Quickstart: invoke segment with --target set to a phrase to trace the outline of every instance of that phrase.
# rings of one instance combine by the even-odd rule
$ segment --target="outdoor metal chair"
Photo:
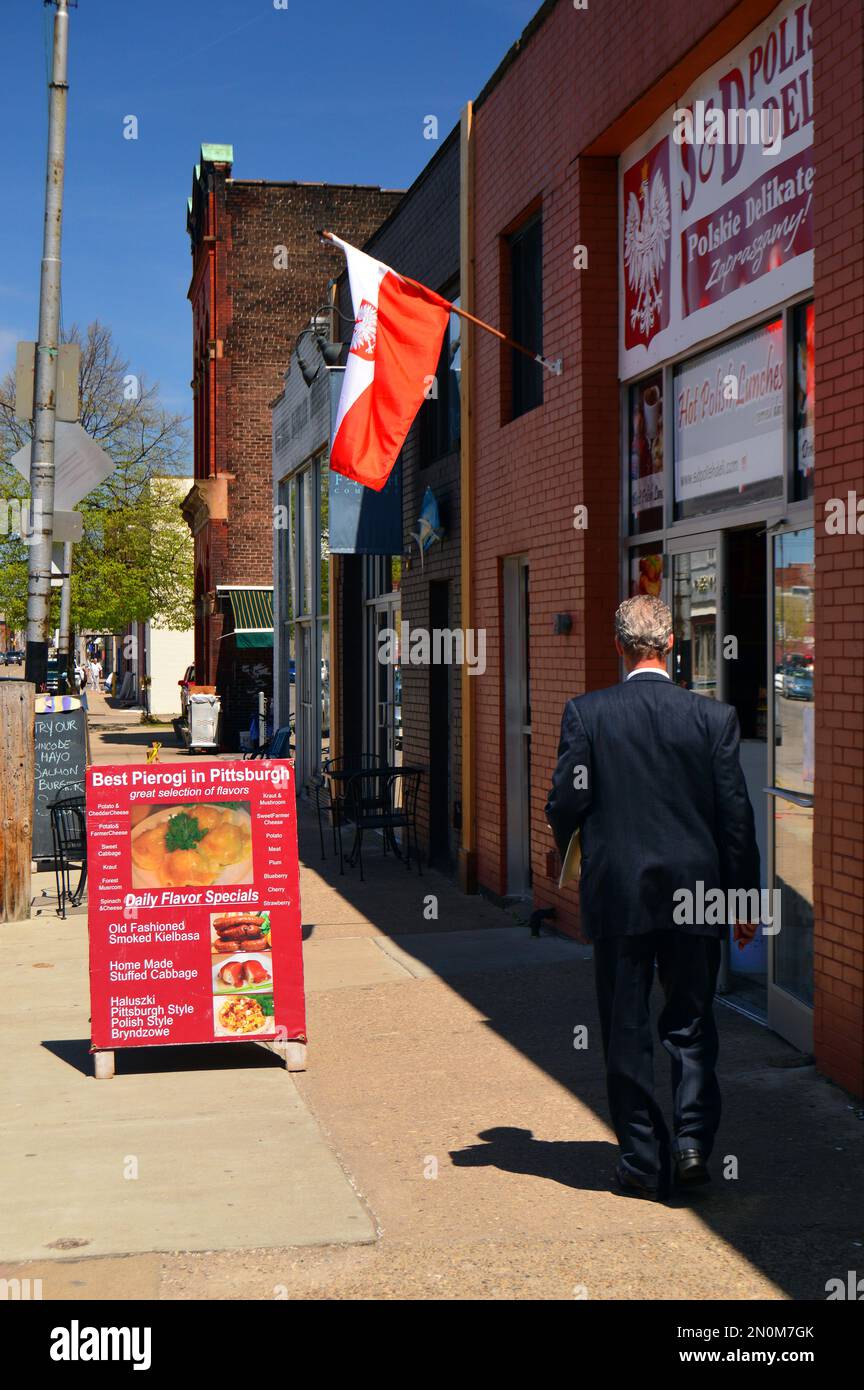
[[[344,824],[344,797],[338,793],[332,780],[322,771],[321,775],[313,781],[311,789],[315,800],[322,860],[326,859],[324,843],[324,821],[329,820],[332,832],[334,853],[338,853],[340,868],[340,874],[344,873],[341,832]]]
[[[355,827],[355,837],[349,861],[352,866],[359,862],[361,881],[365,881],[362,851],[364,832],[379,830],[382,834],[382,849],[386,856],[388,843],[397,856],[404,859],[406,868],[410,870],[412,838],[419,871],[422,876],[422,865],[416,829],[416,811],[422,772],[418,769],[385,768],[376,776],[369,772],[359,772],[349,779],[346,791],[346,816]],[[403,847],[399,846],[395,833],[398,829],[403,832]],[[374,791],[370,791],[371,783],[376,783]]]
[[[87,876],[86,810],[84,797],[71,797],[61,799],[49,804],[54,854],[55,881],[57,890],[59,916],[65,919],[67,902],[72,906],[78,906],[82,899]],[[78,870],[78,885],[72,890],[72,874]]]
[[[334,854],[338,852],[340,863],[340,873],[344,873],[341,832],[346,822],[346,781],[340,780],[353,770],[377,769],[383,767],[383,761],[378,754],[364,754],[356,761],[344,756],[323,760],[320,776],[312,781],[312,791],[315,799],[322,861],[326,858],[324,843],[324,820],[329,818],[332,833]],[[380,805],[381,793],[377,788],[373,802]]]

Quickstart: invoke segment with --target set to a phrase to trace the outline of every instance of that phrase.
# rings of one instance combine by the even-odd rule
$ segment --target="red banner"
[[[808,148],[773,169],[766,159],[766,174],[712,214],[697,221],[681,232],[682,288],[682,310],[684,317],[722,298],[813,248],[813,171],[812,148]]]
[[[624,241],[624,330],[626,348],[650,343],[652,338],[668,326],[671,306],[670,283],[671,253],[671,205],[668,137],[664,137],[623,175]]]
[[[101,766],[87,770],[87,814],[92,1047],[99,1049],[186,1043],[305,1039],[305,1026],[294,770],[292,761],[196,761],[192,764]]]

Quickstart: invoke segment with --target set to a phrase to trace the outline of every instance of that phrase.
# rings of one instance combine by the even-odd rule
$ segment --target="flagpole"
[[[549,359],[517,342],[501,331],[457,305],[444,301],[449,304],[451,312],[483,329],[511,348],[527,356],[554,375],[561,376],[563,364],[561,359]],[[430,288],[399,272],[395,272],[406,282],[429,293]],[[336,240],[333,234],[326,230],[319,230],[319,236],[332,242]]]
[[[522,353],[541,365],[553,375],[561,375],[563,364],[561,359],[549,359],[520,344],[499,330],[470,313],[451,303],[450,307],[452,312],[490,333],[508,346]],[[406,276],[401,276],[409,283],[416,285],[421,288],[427,288]]]

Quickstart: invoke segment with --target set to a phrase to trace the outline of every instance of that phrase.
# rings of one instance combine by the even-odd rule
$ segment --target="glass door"
[[[771,820],[771,886],[779,896],[779,930],[771,937],[768,1000],[769,1024],[803,1051],[812,1051],[813,962],[813,822],[815,698],[815,557],[813,528],[783,531],[772,536],[772,602],[773,638],[770,662],[773,686],[773,774],[767,787]]]
[[[721,533],[715,532],[670,542],[671,598],[674,638],[672,679],[678,684],[708,698],[724,699],[723,666],[718,662],[719,632],[719,609],[721,590]]]
[[[702,696],[731,703],[738,713],[740,728],[740,759],[754,815],[762,869],[762,888],[768,881],[768,827],[765,790],[768,776],[766,683],[767,623],[766,553],[764,530],[743,528],[676,539],[669,543],[669,580],[674,636],[672,677],[678,684]],[[724,944],[718,989],[741,1009],[764,1022],[767,1018],[768,938],[760,930],[753,939],[737,938],[731,930]]]

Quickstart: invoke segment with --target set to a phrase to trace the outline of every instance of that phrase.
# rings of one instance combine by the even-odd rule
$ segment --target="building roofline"
[[[473,103],[475,110],[481,105],[498,85],[507,71],[518,58],[558,4],[560,0],[544,0],[544,2],[526,26],[517,40],[513,43],[476,98]]]
[[[440,146],[422,168],[408,189],[404,191],[399,203],[390,211],[385,219],[363,244],[363,249],[370,248],[398,216],[403,206],[429,177],[452,143],[458,141],[461,121],[457,121]]]
[[[228,177],[225,181],[226,185],[238,186],[306,188],[319,188],[373,191],[381,193],[394,193],[403,195],[406,190],[394,188],[388,188],[372,184],[344,183],[320,181],[280,180],[254,179],[237,179]]]

